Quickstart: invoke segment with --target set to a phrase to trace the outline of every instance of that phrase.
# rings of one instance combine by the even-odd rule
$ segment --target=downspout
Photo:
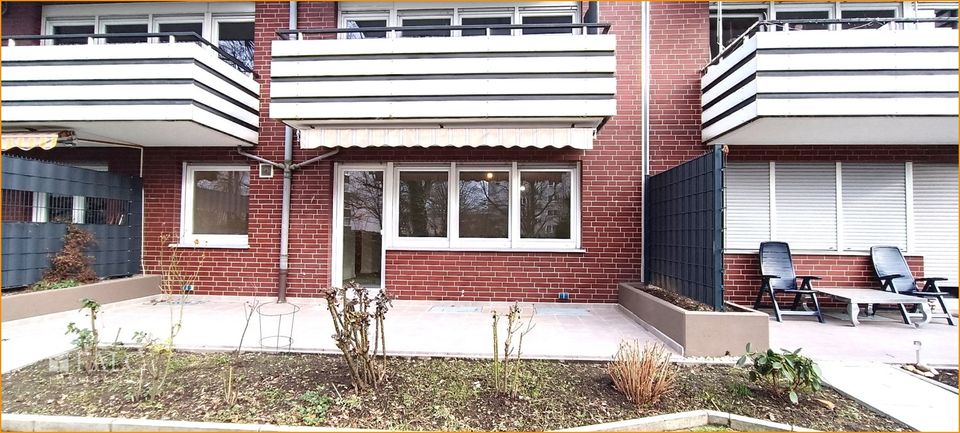
[[[285,125],[284,136],[284,159],[282,164],[248,153],[237,147],[237,153],[243,156],[283,170],[283,182],[281,220],[281,232],[278,277],[278,303],[285,303],[288,278],[289,258],[289,237],[290,215],[292,188],[292,177],[295,170],[337,154],[339,148],[299,163],[293,163],[293,128]],[[297,29],[297,1],[290,1],[289,29]]]
[[[599,7],[597,1],[588,1],[588,6],[583,18],[583,23],[595,24],[599,22]],[[599,29],[595,28],[586,30],[588,34],[597,34]]]
[[[284,131],[284,153],[283,186],[281,222],[281,233],[279,258],[278,291],[278,303],[286,303],[286,293],[288,276],[289,226],[292,182],[293,146],[293,128],[287,125]],[[298,5],[296,1],[290,1],[288,29],[296,29],[298,25],[297,17],[298,11]]]
[[[650,2],[643,2],[641,6],[641,21],[642,25],[641,40],[641,130],[641,141],[642,163],[641,169],[642,185],[642,197],[646,198],[647,181],[650,171],[649,142],[650,118],[649,114],[650,88],[650,21]],[[646,282],[647,278],[645,265],[646,247],[646,207],[644,206],[641,213],[641,234],[642,244],[641,279]],[[642,206],[647,201],[642,198]]]

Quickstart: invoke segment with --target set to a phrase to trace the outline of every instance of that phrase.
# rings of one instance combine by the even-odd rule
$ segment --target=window
[[[449,174],[447,170],[440,171],[400,170],[399,175],[399,189],[398,204],[399,208],[398,223],[398,236],[408,238],[446,238],[448,234],[447,228],[448,222],[448,196],[449,192],[448,181]]]
[[[857,163],[843,163],[842,168],[842,185],[843,225],[842,248],[846,250],[867,250],[874,245],[895,245],[903,249],[907,247],[906,236],[906,201],[905,168],[904,163],[879,164]]]
[[[214,38],[217,42],[218,47],[239,60],[245,66],[252,69],[254,57],[254,21],[246,19],[232,20],[222,19],[217,21],[215,28],[215,34]]]
[[[509,235],[510,181],[510,171],[489,170],[477,171],[471,169],[467,171],[459,171],[459,238],[488,238],[507,239]]]
[[[847,10],[845,9],[841,11],[841,18],[863,19],[870,18],[895,18],[897,15],[897,9],[878,9],[856,10]],[[842,23],[842,29],[875,29],[886,25],[882,23]]]
[[[401,26],[405,28],[411,27],[444,26],[451,26],[451,18],[447,17],[440,17],[436,18],[430,17],[423,17],[409,18],[403,17]],[[450,30],[404,30],[400,33],[402,37],[448,37],[452,34]]]
[[[573,24],[573,15],[548,15],[546,16],[522,16],[522,24],[544,25],[549,24]],[[573,33],[573,28],[531,28],[529,29],[523,29],[523,34],[545,34],[568,33]]]
[[[566,164],[556,165],[533,164],[493,165],[448,164],[450,165],[400,166],[393,169],[391,193],[387,201],[394,208],[389,224],[389,246],[397,248],[468,249],[499,249],[520,248],[573,249],[579,247],[579,197],[577,168]]]
[[[740,36],[744,33],[756,22],[764,19],[766,15],[766,10],[735,10],[730,12],[725,11],[722,15],[722,20],[718,20],[717,14],[712,15],[710,21],[710,36],[711,57],[718,55],[721,48],[720,40],[724,49]],[[722,27],[719,41],[717,31],[718,21],[722,21]]]
[[[520,170],[520,222],[521,238],[540,239],[570,239],[571,223],[571,173],[567,171],[544,171]]]
[[[108,34],[120,34],[143,33],[148,33],[148,24],[143,19],[143,22],[129,21],[118,21],[114,22],[107,22],[102,25],[103,33]],[[130,43],[143,43],[147,42],[147,37],[143,36],[129,36],[127,37],[109,37],[103,40],[107,44]]]
[[[53,24],[51,34],[56,35],[91,34],[95,33],[95,26],[92,24]],[[53,45],[78,45],[87,44],[88,42],[87,37],[79,37],[77,38],[71,38],[57,39],[53,40]]]
[[[20,190],[2,189],[2,222],[29,222],[33,221],[33,196],[34,192]]]
[[[345,28],[355,28],[359,29],[370,28],[379,28],[388,27],[388,16],[384,14],[352,14],[350,15],[345,15],[343,19]],[[377,38],[378,39],[387,37],[387,31],[361,31],[363,32],[346,33],[344,38],[351,39]]]
[[[830,19],[830,12],[826,10],[818,11],[776,11],[776,20],[803,20],[826,19]],[[829,24],[796,23],[788,25],[790,30],[825,30],[829,29]]]
[[[774,231],[775,239],[790,243],[795,249],[836,250],[836,211],[837,207],[836,186],[836,163],[781,163],[777,162],[774,167],[775,206]]]
[[[162,22],[157,24],[157,31],[162,33],[173,32],[191,32],[201,36],[203,35],[203,22]],[[196,41],[197,37],[185,37],[182,36],[176,37],[176,41]]]
[[[912,163],[848,163],[833,162],[813,163],[771,162],[747,163],[733,162],[725,170],[725,249],[756,249],[761,241],[776,240],[788,242],[796,250],[864,252],[874,245],[895,245],[909,251],[909,185],[913,184]]]
[[[484,16],[482,17],[461,17],[461,25],[510,25],[512,20],[511,16]],[[489,30],[489,35],[511,35],[511,29],[501,28],[502,29],[477,29],[461,30],[461,36],[483,36],[487,35]]]
[[[182,212],[182,230],[181,243],[188,244],[195,239],[206,245],[219,246],[247,246],[250,174],[248,166],[214,165],[185,165]]]
[[[958,18],[958,9],[939,9],[934,12],[935,17],[940,18]],[[943,28],[958,29],[958,22],[955,20],[951,22],[941,22],[934,24],[938,28]]]

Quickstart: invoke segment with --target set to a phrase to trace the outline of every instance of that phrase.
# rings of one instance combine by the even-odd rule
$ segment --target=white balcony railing
[[[616,113],[615,36],[606,33],[607,24],[576,24],[572,25],[449,26],[417,27],[412,30],[450,31],[454,35],[467,30],[508,28],[516,33],[535,27],[565,28],[566,33],[451,37],[401,37],[411,27],[348,29],[292,30],[279,32],[283,37],[272,45],[270,116],[300,129],[370,127],[374,128],[409,127],[532,128],[556,127],[597,129],[605,120]],[[386,38],[361,38],[363,34],[384,34]]]
[[[231,146],[256,144],[258,137],[259,111],[259,85],[252,76],[254,72],[239,60],[193,33],[144,33],[140,34],[104,34],[7,37],[2,53],[3,72],[2,113],[4,131],[31,130],[73,130],[79,141],[119,143],[147,146]],[[108,38],[136,38],[151,41],[146,43],[96,43]],[[90,43],[83,45],[36,44],[61,39],[75,40],[85,38]]]
[[[741,144],[956,144],[958,107],[958,34],[956,29],[934,27],[938,23],[957,23],[954,19],[870,19],[764,21],[758,23],[724,50],[704,68],[702,79],[702,138],[705,143],[734,145]],[[783,31],[799,24],[848,27],[840,31],[823,30]]]

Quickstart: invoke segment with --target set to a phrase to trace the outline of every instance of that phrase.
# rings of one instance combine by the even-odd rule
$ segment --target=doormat
[[[481,312],[481,307],[475,306],[467,306],[445,305],[437,305],[430,307],[429,312],[448,313],[477,313]]]
[[[590,311],[586,308],[568,307],[550,307],[535,307],[535,315],[542,315],[565,316],[586,316],[590,315]]]

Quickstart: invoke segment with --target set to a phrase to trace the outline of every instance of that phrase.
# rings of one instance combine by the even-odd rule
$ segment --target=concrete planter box
[[[133,277],[109,280],[68,288],[5,296],[2,301],[2,318],[3,322],[60,312],[81,309],[81,299],[88,298],[103,304],[160,294],[160,276],[150,275],[138,275]]]
[[[769,346],[769,318],[767,314],[731,303],[725,303],[727,312],[715,312],[688,311],[640,290],[639,284],[623,283],[619,285],[619,303],[643,322],[654,328],[660,336],[667,338],[682,348],[684,356],[720,356],[729,355],[738,356],[742,354],[747,343],[751,343],[753,350],[766,350]]]

